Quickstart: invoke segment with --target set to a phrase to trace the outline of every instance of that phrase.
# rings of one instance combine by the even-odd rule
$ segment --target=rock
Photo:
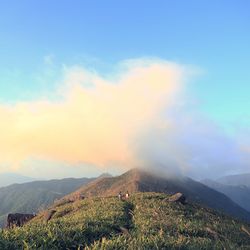
[[[245,225],[242,225],[241,230],[244,232],[250,237],[250,231],[247,231],[249,230],[245,227],[243,226]]]
[[[127,236],[130,236],[129,230],[127,228],[120,226],[120,229],[123,234]]]
[[[182,204],[186,204],[186,196],[185,198],[184,194],[180,193],[177,193],[175,194],[170,197],[169,197],[168,201],[171,202],[178,202]]]
[[[85,196],[83,194],[79,193],[74,197],[74,201],[79,200],[84,200],[85,198]]]
[[[62,198],[64,199],[56,200],[54,203],[54,205],[57,207],[62,206],[66,204],[74,202],[73,201],[73,200]]]
[[[8,214],[7,219],[7,228],[11,228],[15,226],[19,227],[22,226],[30,220],[36,216],[36,214],[26,214],[17,213],[13,214]]]
[[[56,212],[56,210],[48,210],[50,211],[46,211],[44,215],[44,221],[47,222],[49,221]]]

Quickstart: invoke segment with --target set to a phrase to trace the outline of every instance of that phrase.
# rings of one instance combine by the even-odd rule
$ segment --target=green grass
[[[76,202],[54,207],[57,211],[48,223],[44,222],[42,213],[36,218],[22,228],[16,228],[9,230],[2,230],[0,233],[0,249],[132,249],[225,249],[250,249],[250,237],[241,229],[242,225],[250,231],[249,226],[231,218],[194,204],[183,205],[174,203],[169,203],[166,199],[168,196],[164,194],[150,193],[139,193],[133,195],[127,202],[119,201],[116,197],[104,198],[91,198]]]

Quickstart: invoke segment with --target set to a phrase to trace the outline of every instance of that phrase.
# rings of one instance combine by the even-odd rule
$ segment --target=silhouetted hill
[[[6,219],[6,215],[9,213],[19,212],[20,213],[29,213],[38,212],[39,209],[43,209],[52,204],[55,200],[60,198],[72,192],[78,188],[94,180],[94,178],[67,178],[65,179],[57,180],[39,181],[35,181],[27,183],[19,184],[15,184],[5,187],[0,188],[0,227],[3,226]]]
[[[250,221],[250,213],[245,210],[235,203],[225,195],[210,188],[203,184],[186,177],[176,177],[158,176],[155,174],[142,170],[137,169],[133,169],[119,176],[115,177],[100,178],[92,182],[63,198],[64,199],[73,199],[80,194],[87,197],[105,197],[117,195],[121,190],[124,194],[127,190],[131,193],[142,192],[157,192],[171,194],[178,192],[182,192],[187,196],[188,200],[193,201],[224,212],[228,214],[245,220]]]
[[[250,212],[250,187],[248,187],[243,185],[239,186],[235,186],[218,183],[218,182],[207,179],[203,180],[201,182],[209,187],[214,189],[224,194],[230,198],[232,200],[243,208]]]
[[[234,186],[240,186],[242,185],[250,187],[250,173],[245,173],[247,174],[231,175],[222,177],[216,180],[218,182],[222,184],[224,184]]]

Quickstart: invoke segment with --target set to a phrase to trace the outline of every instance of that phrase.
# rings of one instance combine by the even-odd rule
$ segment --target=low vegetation
[[[116,197],[102,198],[90,198],[52,207],[50,208],[56,211],[48,222],[45,221],[44,216],[47,212],[43,212],[23,227],[0,231],[0,249],[244,249],[250,249],[250,237],[247,232],[250,232],[250,225],[238,221],[209,209],[200,206],[195,204],[189,204],[183,205],[179,203],[173,203],[168,201],[168,195],[156,193],[136,193],[130,197],[127,201],[120,201]]]

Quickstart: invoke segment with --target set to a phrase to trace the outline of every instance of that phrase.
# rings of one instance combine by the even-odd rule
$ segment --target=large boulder
[[[186,196],[185,198],[184,194],[180,193],[177,193],[175,194],[170,197],[169,197],[168,201],[171,202],[178,202],[182,204],[186,204]]]
[[[14,214],[8,214],[7,219],[7,228],[11,228],[15,226],[19,227],[22,226],[36,216],[35,214],[26,214],[16,213]]]
[[[47,222],[49,221],[56,212],[56,210],[49,210],[45,212],[44,215],[44,221]]]

